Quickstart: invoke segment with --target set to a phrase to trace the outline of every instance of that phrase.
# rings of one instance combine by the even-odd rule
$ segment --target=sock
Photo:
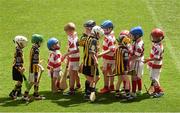
[[[139,79],[137,81],[138,86],[138,90],[141,91],[142,89],[142,81],[143,80]]]
[[[137,82],[138,81],[134,80],[132,82],[132,92],[135,93],[136,91]]]
[[[85,83],[85,92],[86,94],[89,90],[90,93],[90,82],[86,80]]]
[[[125,89],[126,81],[123,81],[123,89]]]
[[[70,88],[70,91],[73,92],[74,90],[74,88]]]
[[[76,86],[77,88],[81,88],[81,84],[77,84]]]
[[[93,92],[95,92],[95,88],[90,87],[90,91]]]
[[[37,93],[38,95],[38,91],[39,87],[36,85],[34,85],[34,93]]]
[[[130,95],[130,90],[127,89],[125,90],[126,96]]]

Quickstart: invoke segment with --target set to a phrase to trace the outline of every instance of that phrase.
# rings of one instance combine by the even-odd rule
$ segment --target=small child
[[[67,56],[68,56],[69,63],[68,67],[70,79],[69,82],[70,87],[69,91],[64,95],[71,95],[75,94],[75,90],[74,87],[76,82],[76,90],[80,89],[81,87],[79,75],[78,76],[79,64],[80,57],[79,54],[79,49],[77,45],[78,38],[75,25],[75,24],[71,22],[69,23],[64,26],[64,30],[68,36],[68,53],[64,55]]]
[[[162,41],[164,38],[164,33],[161,29],[157,28],[153,29],[150,35],[151,35],[152,47],[150,55],[150,58],[146,59],[144,62],[144,63],[148,63],[148,65],[150,72],[151,85],[149,89],[149,93],[153,95],[152,96],[156,97],[160,97],[165,94],[164,93],[160,85],[159,78],[160,80],[160,74],[162,66],[162,62],[164,49],[163,46]]]
[[[144,56],[144,43],[142,39],[143,33],[143,31],[141,27],[139,26],[137,27],[135,27],[130,30],[130,34],[129,35],[132,39],[133,41],[131,53],[129,62],[130,64],[130,68],[133,72],[133,69],[136,73],[136,74],[132,76],[132,94],[135,98],[137,93],[137,95],[141,95],[142,86],[142,82],[141,78],[142,79],[143,72],[144,62],[143,64]],[[136,88],[138,85],[138,92],[136,92]]]
[[[128,75],[127,76],[129,69],[129,65],[128,67],[129,60],[128,62],[129,58],[129,48],[131,43],[131,39],[126,35],[121,35],[124,33],[122,32],[117,40],[118,42],[118,47],[115,51],[115,74],[119,75],[118,76],[118,81],[116,85],[116,97],[120,97],[120,93],[119,91],[121,83],[123,80],[125,83],[124,87],[125,93],[125,95],[123,95],[126,99],[130,99],[132,98],[130,94],[130,83]]]
[[[105,20],[101,25],[101,27],[104,31],[104,33],[103,48],[102,47],[103,53],[102,51],[99,55],[100,58],[102,55],[103,60],[103,64],[102,69],[104,77],[104,86],[100,91],[100,93],[107,93],[114,90],[114,77],[106,77],[109,75],[113,75],[113,72],[115,68],[115,62],[114,57],[115,47],[115,43],[116,39],[115,38],[113,29],[114,27],[113,23],[109,20]]]
[[[60,86],[60,78],[61,64],[62,60],[63,62],[63,57],[60,51],[60,47],[58,39],[57,39],[53,37],[54,38],[50,38],[47,43],[47,46],[50,52],[48,60],[48,64],[47,69],[48,67],[48,73],[50,77],[51,75],[51,91],[54,93],[58,92],[58,90]]]
[[[30,51],[30,64],[29,73],[30,71],[29,76],[29,86],[26,90],[24,94],[24,99],[27,100],[29,99],[29,92],[32,86],[34,85],[34,92],[33,97],[34,95],[35,99],[41,100],[45,98],[45,97],[39,95],[39,88],[38,77],[40,72],[38,71],[40,70],[38,65],[40,62],[39,53],[40,53],[39,49],[43,41],[43,36],[38,34],[33,34],[32,37],[32,41],[31,39],[32,45],[32,47]]]
[[[11,91],[9,95],[12,99],[16,99],[18,97],[16,96],[21,96],[21,90],[23,79],[23,75],[24,77],[23,73],[25,70],[24,66],[22,65],[24,64],[23,51],[22,49],[27,46],[27,42],[28,42],[27,38],[23,36],[18,36],[20,35],[16,36],[14,40],[13,40],[16,46],[16,51],[14,55],[14,60],[12,70],[12,76],[14,81],[17,81],[15,86],[13,90]]]

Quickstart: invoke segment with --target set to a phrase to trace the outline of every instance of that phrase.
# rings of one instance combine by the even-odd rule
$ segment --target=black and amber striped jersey
[[[86,35],[82,37],[81,38],[78,42],[78,45],[83,47],[84,52],[83,59],[83,65],[87,66],[91,66],[94,65],[94,61],[92,57],[94,56],[92,55],[95,54],[96,54],[98,50],[98,46],[99,42],[98,42],[97,38],[96,38],[92,36],[88,36]],[[90,53],[94,53],[92,54]]]
[[[115,70],[116,74],[120,75],[124,74],[125,71],[128,71],[128,67],[129,53],[128,48],[127,48],[123,46],[120,46],[116,49],[115,54]]]
[[[30,71],[29,69],[30,73],[38,72],[39,70],[38,66],[36,65],[39,64],[39,51],[38,47],[37,47],[34,45],[33,45],[30,51]]]
[[[21,49],[17,47],[16,46],[16,50],[14,54],[14,59],[13,66],[18,68],[19,67],[23,67],[24,59],[23,61],[24,57],[23,59],[23,53],[22,49]]]

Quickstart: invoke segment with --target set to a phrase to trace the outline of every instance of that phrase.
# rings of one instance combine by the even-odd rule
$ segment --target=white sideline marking
[[[163,41],[166,43],[166,47],[168,50],[171,56],[169,57],[173,57],[171,58],[175,61],[173,62],[176,66],[177,71],[179,72],[180,68],[180,63],[177,56],[176,56],[173,48],[172,47],[171,42],[167,35],[166,34],[165,40],[167,41]],[[164,28],[163,27],[163,26],[160,21],[159,21],[155,12],[153,8],[149,3],[149,0],[141,0],[144,1],[146,4],[147,8],[152,16],[152,18],[154,22],[158,27],[163,28],[164,31],[166,29]]]

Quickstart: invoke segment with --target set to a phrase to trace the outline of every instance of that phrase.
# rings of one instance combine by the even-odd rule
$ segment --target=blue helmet
[[[52,50],[52,47],[53,45],[58,43],[59,42],[58,39],[57,39],[53,37],[49,39],[47,43],[47,46],[49,50]]]
[[[130,34],[132,34],[133,35],[135,39],[139,38],[143,36],[143,31],[141,26],[136,26],[138,27],[135,27],[130,30]]]
[[[113,28],[114,26],[112,22],[113,21],[107,20],[105,20],[101,25],[101,27],[102,29]]]

